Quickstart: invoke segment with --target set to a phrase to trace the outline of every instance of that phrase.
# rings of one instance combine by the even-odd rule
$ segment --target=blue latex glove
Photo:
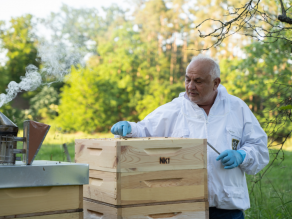
[[[227,169],[231,169],[236,167],[240,165],[243,161],[246,155],[246,152],[243,150],[226,150],[220,154],[216,159],[217,161],[221,160],[222,164],[226,167],[223,168]]]
[[[125,121],[121,121],[113,125],[111,129],[111,133],[116,135],[125,136],[130,133],[131,133],[132,129],[131,128],[131,124],[130,126],[129,122]]]

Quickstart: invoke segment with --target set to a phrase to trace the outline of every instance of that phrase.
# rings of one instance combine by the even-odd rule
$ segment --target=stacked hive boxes
[[[126,139],[84,139],[76,140],[75,149],[75,158],[77,163],[89,163],[89,185],[84,185],[84,208],[85,218],[120,219],[134,219],[169,218],[175,219],[192,218],[208,218],[207,169],[206,170],[207,158],[207,148],[205,139],[160,138],[128,138]]]

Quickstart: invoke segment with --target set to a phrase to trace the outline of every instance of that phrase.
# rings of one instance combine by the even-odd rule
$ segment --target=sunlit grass
[[[282,153],[280,157],[274,162],[272,166],[263,177],[263,179],[256,184],[252,190],[253,183],[252,182],[258,179],[263,171],[260,173],[254,176],[247,175],[248,184],[251,203],[251,208],[245,212],[246,214],[246,218],[250,218],[252,219],[256,218],[285,219],[292,218],[292,171],[291,173],[292,165],[292,152],[288,151],[284,151],[284,159],[282,159]],[[270,163],[274,159],[272,154],[270,157]]]
[[[280,149],[281,146],[284,151],[292,151],[292,138],[288,138],[290,139],[287,139],[283,146],[283,148],[282,145],[276,142],[274,142],[272,146],[269,146],[270,149],[274,149],[276,150]],[[274,145],[276,146],[273,146]]]

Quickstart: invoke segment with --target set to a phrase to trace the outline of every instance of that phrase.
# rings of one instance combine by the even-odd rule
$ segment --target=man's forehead
[[[203,77],[207,75],[209,75],[211,69],[212,63],[211,64],[209,60],[199,60],[192,62],[188,67],[186,73],[189,76],[196,74],[197,75],[201,75]]]
[[[191,79],[205,79],[209,77],[211,75],[209,74],[200,73],[192,72],[186,72],[185,77]]]

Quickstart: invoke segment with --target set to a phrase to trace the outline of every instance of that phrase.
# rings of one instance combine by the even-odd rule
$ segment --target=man
[[[182,93],[171,102],[159,107],[147,116],[144,120],[137,123],[124,121],[116,123],[111,130],[113,134],[131,137],[173,137],[196,138],[206,138],[208,142],[216,148],[221,154],[219,155],[209,147],[207,151],[208,155],[208,198],[210,209],[209,214],[211,218],[234,218],[239,219],[244,218],[243,211],[249,208],[250,204],[245,174],[256,174],[268,164],[269,160],[269,155],[267,147],[267,136],[263,130],[255,117],[246,104],[240,99],[227,93],[226,89],[220,84],[220,69],[218,64],[210,57],[199,55],[193,59],[186,69],[185,82],[186,92]]]

